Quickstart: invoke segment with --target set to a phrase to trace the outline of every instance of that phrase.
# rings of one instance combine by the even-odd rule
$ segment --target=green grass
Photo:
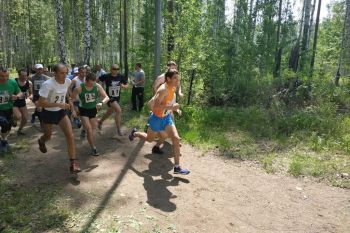
[[[39,232],[57,228],[58,227],[62,227],[63,223],[69,216],[69,211],[63,208],[61,208],[55,203],[54,199],[59,191],[57,187],[45,185],[33,188],[23,187],[19,187],[2,181],[0,184],[0,193],[1,197],[0,204],[0,225],[4,228],[4,232]]]
[[[238,108],[209,107],[205,108],[185,106],[183,110],[183,116],[175,118],[180,135],[186,142],[206,150],[219,149],[220,153],[229,157],[247,160],[255,160],[260,161],[262,167],[269,173],[280,172],[285,172],[295,176],[311,176],[326,180],[333,184],[338,174],[350,172],[350,122],[349,117],[333,115],[331,108],[298,110],[283,114],[276,118],[276,112],[256,107]],[[350,188],[346,180],[338,181],[337,186]]]

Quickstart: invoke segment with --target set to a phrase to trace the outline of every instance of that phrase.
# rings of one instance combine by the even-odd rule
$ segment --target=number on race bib
[[[9,101],[9,96],[7,95],[0,95],[0,104],[7,104]]]
[[[111,86],[109,89],[109,96],[114,97],[119,97],[120,91],[120,86]]]
[[[34,89],[36,90],[40,90],[41,87],[44,82],[44,80],[35,80],[34,83]]]
[[[95,102],[96,98],[95,97],[95,93],[86,93],[85,96],[85,102],[88,103]]]
[[[65,96],[63,95],[56,95],[54,98],[54,103],[64,103],[65,99]]]

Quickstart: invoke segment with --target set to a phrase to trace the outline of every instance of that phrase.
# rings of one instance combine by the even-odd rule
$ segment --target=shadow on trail
[[[129,168],[139,176],[144,178],[144,188],[147,193],[147,203],[151,206],[155,208],[159,209],[165,212],[172,212],[176,210],[176,204],[170,201],[178,196],[172,194],[168,189],[169,186],[178,186],[180,182],[189,183],[189,180],[183,178],[177,177],[173,177],[169,172],[173,172],[173,164],[171,160],[171,146],[169,143],[165,142],[163,149],[165,153],[161,155],[157,154],[148,154],[144,157],[151,161],[148,166],[148,170],[145,170],[141,172],[137,170],[132,166]],[[156,179],[157,175],[161,177],[161,179]]]
[[[114,193],[120,184],[127,173],[128,170],[132,165],[136,159],[137,156],[144,144],[144,142],[140,141],[131,153],[126,162],[123,168],[120,172],[118,176],[111,187],[106,193],[104,197],[100,203],[90,219],[85,225],[82,229],[81,232],[88,232],[90,228],[95,221],[98,217],[100,213],[104,210],[111,198]]]

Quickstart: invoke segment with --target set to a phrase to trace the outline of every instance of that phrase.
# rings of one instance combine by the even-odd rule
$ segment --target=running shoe
[[[43,153],[47,153],[47,149],[45,143],[43,143],[40,141],[40,137],[38,140],[39,150]]]
[[[95,147],[93,150],[92,148],[92,156],[99,156],[100,155]]]
[[[86,130],[84,129],[82,129],[80,135],[80,136],[82,139],[86,137]]]
[[[129,136],[129,140],[132,141],[133,141],[135,137],[134,134],[136,131],[137,133],[137,129],[135,128],[134,127],[131,131],[130,135]]]
[[[174,167],[174,174],[177,174],[186,175],[190,173],[190,171],[186,169],[182,169],[179,165],[178,167]]]
[[[31,122],[30,120],[31,124],[33,124],[35,123],[35,114],[32,114],[31,117]]]
[[[70,167],[70,173],[73,174],[79,173],[81,170],[79,166],[76,161],[77,160],[73,160],[72,162],[71,160]]]
[[[8,140],[1,140],[1,152],[3,153],[7,153],[10,149],[10,147],[7,141]]]
[[[97,126],[99,130],[102,130],[102,124],[104,124],[100,121],[98,121],[98,126]]]

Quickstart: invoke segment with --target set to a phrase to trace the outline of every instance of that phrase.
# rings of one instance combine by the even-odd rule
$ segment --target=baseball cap
[[[37,69],[43,68],[43,65],[41,64],[35,64],[34,68]]]

